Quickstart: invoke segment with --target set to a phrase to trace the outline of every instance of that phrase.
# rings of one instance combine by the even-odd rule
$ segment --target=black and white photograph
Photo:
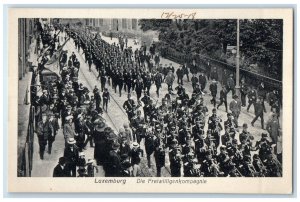
[[[292,115],[284,116],[285,110],[292,111],[290,104],[285,105],[285,99],[293,96],[284,90],[286,85],[292,89],[292,83],[285,83],[283,76],[285,71],[292,72],[293,66],[284,65],[284,61],[285,49],[284,28],[288,25],[283,18],[265,17],[244,18],[236,17],[213,18],[197,17],[200,12],[189,10],[185,12],[162,10],[158,16],[146,18],[122,17],[111,15],[100,18],[81,15],[77,17],[44,16],[17,18],[17,38],[13,39],[17,46],[17,71],[13,72],[18,78],[17,87],[17,116],[14,121],[17,122],[17,150],[14,155],[17,167],[15,175],[19,178],[47,178],[53,180],[65,178],[120,179],[130,178],[145,179],[177,179],[222,180],[234,178],[243,179],[267,179],[282,178],[287,171],[284,162],[291,159],[290,150],[288,158],[284,155],[290,148],[284,147],[285,140],[291,145],[292,131],[284,131],[283,124],[291,124]]]

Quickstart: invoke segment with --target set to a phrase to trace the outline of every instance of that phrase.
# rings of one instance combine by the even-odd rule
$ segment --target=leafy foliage
[[[173,48],[185,54],[194,54],[198,53],[218,59],[223,60],[227,50],[228,45],[235,46],[236,44],[237,19],[198,20],[170,20],[144,19],[140,21],[141,28],[145,31],[150,29],[160,31],[159,38],[164,45]],[[257,64],[266,72],[269,72],[280,77],[282,73],[282,52],[283,40],[282,36],[283,32],[283,21],[279,19],[260,19],[248,20],[239,20],[240,24],[240,54],[245,60],[244,65]]]

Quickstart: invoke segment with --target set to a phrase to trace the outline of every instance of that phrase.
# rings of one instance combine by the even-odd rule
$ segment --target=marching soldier
[[[156,137],[152,131],[147,131],[145,137],[145,149],[147,157],[148,167],[151,168],[151,159],[150,159],[152,154],[154,153],[155,149],[155,141]]]
[[[135,85],[135,89],[137,97],[138,102],[141,96],[142,91],[144,87],[143,81],[139,75],[138,78],[136,80]]]
[[[141,111],[139,109],[137,112],[137,115],[131,119],[131,125],[133,132],[133,136],[134,138],[132,139],[138,143],[140,143],[143,136],[144,130],[143,132],[144,119],[141,115]]]
[[[250,142],[254,139],[253,135],[251,135],[248,131],[248,126],[245,122],[243,125],[243,129],[241,134],[240,132],[239,139],[240,142],[242,142],[245,138],[246,142]]]
[[[102,93],[103,103],[103,111],[104,109],[107,113],[108,109],[108,102],[110,102],[110,95],[107,88],[105,88],[103,94]]]
[[[128,119],[131,120],[133,116],[133,114],[135,103],[133,99],[131,99],[131,94],[128,94],[128,99],[124,102],[123,107],[126,111],[128,116]]]
[[[218,117],[216,113],[216,109],[214,108],[213,107],[212,114],[213,112],[212,116],[209,117],[208,124],[208,129],[211,129],[212,135],[215,140],[215,146],[218,147],[220,143],[220,131],[223,129],[220,122],[222,122],[222,120]]]

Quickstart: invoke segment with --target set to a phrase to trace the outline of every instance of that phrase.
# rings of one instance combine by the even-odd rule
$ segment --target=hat
[[[94,163],[94,159],[88,159],[87,164],[91,164]]]
[[[220,148],[221,150],[225,150],[226,148],[226,146],[225,145],[221,145]]]
[[[238,143],[237,139],[233,139],[232,142],[232,144],[237,144]]]
[[[266,133],[262,133],[262,138],[267,138],[268,136],[268,134]]]
[[[59,162],[57,163],[61,164],[65,164],[66,162],[66,158],[64,157],[60,157],[59,160]]]
[[[238,98],[238,96],[236,95],[234,95],[233,98],[234,99]]]
[[[232,113],[227,113],[228,118],[230,116],[232,116]]]
[[[95,130],[99,132],[103,132],[105,128],[105,123],[104,122],[101,122],[97,123],[97,124],[95,128]]]
[[[139,144],[137,142],[133,142],[133,147],[139,147]]]
[[[248,127],[247,123],[244,123],[243,126],[243,128],[248,128]]]
[[[119,149],[120,145],[119,143],[115,142],[112,144],[112,149],[114,150]]]
[[[217,111],[215,107],[214,109],[213,107],[212,112],[216,112]]]
[[[66,109],[67,108],[68,109],[72,109],[71,105],[67,105]]]
[[[65,118],[67,121],[74,118],[72,117],[74,116],[70,115]]]
[[[73,138],[69,138],[67,141],[68,144],[75,144],[76,142],[77,141]]]
[[[87,170],[83,167],[80,168],[76,171],[79,173],[85,173],[86,171]]]

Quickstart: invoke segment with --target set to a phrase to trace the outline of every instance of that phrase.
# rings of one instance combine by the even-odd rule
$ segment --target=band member
[[[110,102],[110,95],[107,88],[106,87],[102,95],[103,101],[103,111],[104,109],[107,113],[108,109],[108,102]]]

